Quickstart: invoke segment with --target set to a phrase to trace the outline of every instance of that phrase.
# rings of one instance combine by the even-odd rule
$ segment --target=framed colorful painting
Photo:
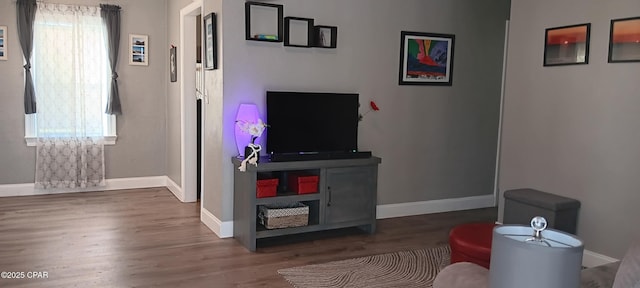
[[[543,66],[575,65],[576,64],[588,64],[589,56],[590,23],[581,24],[568,26],[549,28],[545,30],[545,38],[544,59]]]
[[[616,19],[611,20],[608,61],[609,63],[620,62],[640,62],[640,17],[636,17],[632,18]]]
[[[401,31],[401,41],[399,81],[399,85],[434,85],[451,86],[453,73],[453,60],[455,40],[455,35],[447,34],[426,33]]]

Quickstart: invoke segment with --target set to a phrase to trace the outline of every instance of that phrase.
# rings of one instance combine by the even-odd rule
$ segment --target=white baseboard
[[[119,178],[107,179],[106,182],[107,182],[106,189],[96,189],[96,191],[107,190],[137,189],[142,188],[162,187],[166,186],[166,176],[155,176],[151,177],[146,177],[124,178]]]
[[[27,183],[25,184],[8,184],[0,185],[0,197],[23,196],[32,195],[36,195],[34,189],[35,191],[34,184],[32,183]]]
[[[233,237],[233,221],[229,221],[223,222],[216,217],[210,212],[202,207],[201,212],[201,221],[220,238],[229,238]]]
[[[464,210],[477,209],[481,208],[494,207],[494,195],[484,195],[482,196],[478,196],[459,198],[446,199],[426,201],[401,203],[395,204],[377,205],[377,219],[382,219],[417,215]]]
[[[68,189],[35,189],[35,183],[14,184],[0,185],[0,197],[23,196],[43,195],[50,194],[70,193],[83,192],[106,191],[113,190],[132,189],[156,187],[163,187],[167,185],[167,176],[155,176],[151,177],[120,178],[108,179],[105,180],[107,186],[86,188]]]
[[[583,254],[583,258],[582,265],[583,266],[588,268],[607,264],[615,262],[620,260],[604,255],[591,251],[585,249]]]
[[[166,179],[166,187],[173,193],[176,198],[182,202],[184,202],[185,196],[183,189],[175,183],[172,179],[167,176]]]

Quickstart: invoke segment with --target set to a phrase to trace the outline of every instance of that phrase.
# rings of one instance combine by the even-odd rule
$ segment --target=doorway
[[[196,119],[197,127],[196,131],[197,135],[197,186],[196,194],[197,194],[196,200],[200,200],[203,180],[203,165],[202,161],[203,157],[203,136],[202,138],[203,119],[202,114],[203,108],[202,104],[204,87],[203,82],[202,51],[202,16],[197,14],[195,23],[196,35],[196,41],[195,45],[196,51],[196,105]]]

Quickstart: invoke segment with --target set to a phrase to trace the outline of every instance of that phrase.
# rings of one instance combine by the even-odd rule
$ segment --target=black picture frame
[[[245,39],[253,41],[276,42],[283,42],[283,22],[284,6],[279,4],[275,4],[249,1],[245,3]]]
[[[611,19],[608,56],[608,63],[640,62],[640,15],[639,17],[635,17],[616,19]]]
[[[425,85],[452,86],[454,58],[455,35],[451,34],[429,33],[405,31],[401,31],[401,42],[399,70],[399,85]],[[429,55],[426,55],[420,51],[428,51]]]
[[[7,26],[0,26],[0,60],[8,60],[7,49],[8,45],[7,38]]]
[[[217,52],[217,35],[216,13],[212,12],[204,17],[203,21],[204,25],[204,69],[209,70],[218,69]]]
[[[177,82],[177,47],[172,45],[170,49],[170,81],[173,82]]]
[[[293,17],[284,17],[284,46],[297,47],[301,47],[306,48],[314,46],[314,39],[313,35],[314,27],[314,19],[309,18]],[[298,35],[301,31],[303,35]]]
[[[553,66],[574,65],[589,64],[590,31],[591,23],[583,23],[581,24],[549,28],[545,29],[545,41],[543,62],[543,66]]]
[[[337,26],[316,25],[314,28],[314,46],[320,48],[333,48],[333,49],[337,48]]]

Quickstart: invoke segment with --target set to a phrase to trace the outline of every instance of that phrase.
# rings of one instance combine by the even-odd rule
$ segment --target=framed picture
[[[170,49],[170,81],[172,82],[176,82],[177,80],[177,62],[176,58],[177,56],[176,51],[177,53],[177,47],[172,45]]]
[[[129,64],[132,65],[148,66],[148,59],[149,55],[148,46],[149,45],[148,40],[148,36],[144,35],[130,34],[129,37]]]
[[[204,29],[205,35],[204,47],[205,55],[204,68],[207,70],[217,69],[217,56],[216,23],[216,13],[211,13],[204,17]]]
[[[0,26],[0,60],[8,60],[7,49],[8,44],[7,41],[7,26]]]
[[[631,18],[617,19],[611,20],[608,61],[609,63],[622,62],[640,62],[640,16]]]
[[[455,40],[455,35],[401,31],[401,40],[399,81],[399,85],[431,85],[452,86],[453,61]]]
[[[591,23],[589,23],[567,26],[550,28],[545,29],[545,36],[544,59],[543,66],[575,65],[576,64],[588,64],[589,52],[590,29]]]

